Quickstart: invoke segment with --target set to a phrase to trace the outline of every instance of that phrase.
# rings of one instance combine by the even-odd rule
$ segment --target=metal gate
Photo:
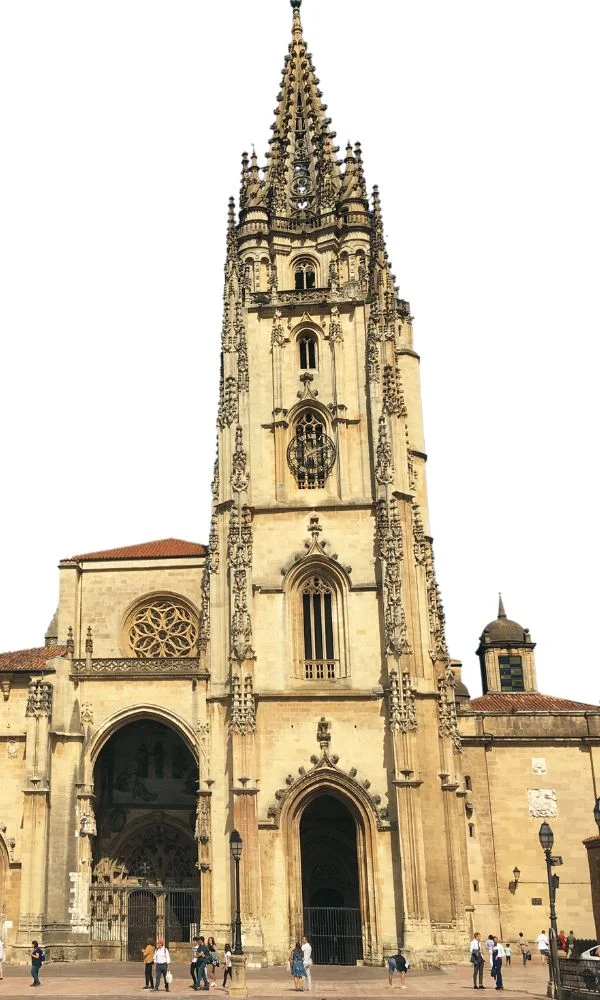
[[[359,909],[343,908],[307,907],[304,911],[304,932],[312,947],[312,957],[316,965],[354,965],[363,958],[363,947]]]
[[[132,959],[139,960],[143,948],[149,940],[156,941],[160,936],[170,945],[189,942],[198,932],[200,917],[200,889],[188,887],[174,887],[93,885],[90,890],[90,942],[101,951],[103,957],[112,957],[118,960]]]

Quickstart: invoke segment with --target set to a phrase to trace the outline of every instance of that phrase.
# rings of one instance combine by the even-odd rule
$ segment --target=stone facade
[[[379,963],[401,943],[417,962],[461,957],[475,922],[513,937],[520,928],[532,937],[548,920],[527,898],[544,895],[535,816],[556,814],[556,834],[572,864],[566,922],[585,930],[590,920],[585,853],[587,797],[593,802],[592,761],[600,746],[599,711],[586,706],[496,712],[470,701],[460,682],[460,664],[450,660],[429,528],[419,374],[409,303],[399,299],[385,245],[379,194],[367,195],[360,144],[337,153],[294,0],[293,35],[284,71],[268,167],[244,156],[239,212],[229,206],[217,454],[208,547],[175,540],[74,557],[60,563],[60,602],[44,648],[0,657],[4,696],[0,716],[5,776],[0,854],[5,930],[13,958],[23,958],[33,932],[60,958],[122,958],[135,955],[136,933],[160,931],[182,947],[198,924],[221,942],[232,934],[230,835],[235,827],[243,836],[242,911],[245,950],[252,964],[282,962],[295,938],[308,927],[323,960]],[[483,635],[484,697],[502,689],[501,650],[515,657],[515,642]],[[335,953],[319,922],[325,910],[348,921],[349,950]],[[536,691],[532,645],[523,638],[524,690]],[[516,863],[523,875],[514,893],[506,886]]]

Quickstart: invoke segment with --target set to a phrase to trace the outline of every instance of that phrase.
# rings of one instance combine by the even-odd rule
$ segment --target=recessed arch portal
[[[346,936],[354,939],[355,959],[361,957],[372,963],[381,960],[382,951],[379,935],[376,841],[378,834],[378,818],[376,809],[366,792],[354,779],[332,766],[316,767],[294,785],[284,800],[279,818],[284,837],[284,849],[287,857],[289,913],[289,939],[291,945],[304,934],[306,921],[304,888],[306,884],[308,897],[318,903],[329,902],[335,904],[324,909],[339,908],[340,898],[334,892],[339,890],[343,901],[350,901],[351,895],[345,896],[342,887],[336,885],[336,873],[332,871],[309,871],[306,867],[310,862],[311,853],[310,842],[313,837],[316,823],[323,822],[331,839],[337,816],[343,817],[343,836],[347,844],[355,843],[356,862],[347,862],[354,873],[354,886],[352,899],[357,901],[357,907],[347,907],[356,913],[346,925]],[[339,947],[336,953],[326,950],[320,961],[344,960],[343,952]],[[305,879],[303,865],[303,837],[307,844],[304,854]],[[316,926],[317,937],[322,937],[322,926]]]

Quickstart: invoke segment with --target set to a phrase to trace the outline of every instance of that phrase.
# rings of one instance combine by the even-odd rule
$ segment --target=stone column
[[[597,940],[600,940],[600,834],[583,840],[587,852],[590,875],[590,881],[593,911]]]
[[[19,920],[15,952],[19,961],[25,960],[25,955],[19,955],[19,945],[24,951],[29,950],[32,938],[42,939],[45,920],[47,851],[49,807],[48,740],[53,688],[49,682],[40,678],[31,678],[26,708],[26,777],[25,782],[22,839],[22,860]]]
[[[403,944],[408,951],[421,952],[432,947],[431,928],[428,904],[420,791],[422,783],[418,769],[416,739],[418,727],[414,692],[409,672],[403,672],[400,676],[396,668],[389,672],[390,684],[389,697],[390,703],[389,724],[392,735],[395,774],[394,781],[398,822],[399,849],[402,878],[403,908]]]

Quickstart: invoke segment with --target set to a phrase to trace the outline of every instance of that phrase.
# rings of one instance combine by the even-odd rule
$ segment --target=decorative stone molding
[[[249,479],[249,475],[247,471],[247,456],[243,444],[243,428],[238,424],[236,428],[235,447],[233,455],[232,464],[231,486],[234,491],[239,493],[247,490]]]
[[[239,674],[233,674],[231,680],[231,689],[232,693],[231,704],[231,713],[229,725],[230,732],[245,736],[256,732],[256,701],[253,689],[253,680],[251,675],[246,675],[243,680]]]
[[[417,731],[418,725],[416,713],[415,692],[411,682],[410,674],[406,672],[402,673],[401,683],[397,671],[390,671],[389,705],[389,724],[391,732],[400,732],[405,733]]]
[[[375,473],[377,481],[383,485],[388,485],[392,482],[394,471],[391,445],[389,439],[388,427],[386,418],[383,413],[379,419],[379,425],[376,466]]]
[[[198,797],[197,802],[195,828],[195,839],[206,846],[210,841],[211,815],[211,792],[203,792]]]
[[[547,770],[546,759],[544,758],[532,758],[532,774],[545,774]]]
[[[430,656],[434,663],[438,661],[448,664],[449,656],[445,632],[445,617],[440,590],[436,579],[433,552],[429,543],[426,573],[427,601],[430,637],[431,641]]]
[[[9,759],[18,759],[18,742],[12,739],[7,742],[7,755]]]
[[[316,777],[322,777],[326,787],[328,771],[336,779],[336,783],[342,782],[349,794],[368,804],[376,819],[378,830],[389,829],[388,808],[381,804],[382,800],[380,795],[371,792],[371,783],[367,778],[360,782],[357,778],[358,769],[354,766],[347,772],[338,767],[339,757],[335,754],[330,754],[328,749],[324,749],[320,756],[312,755],[310,759],[312,767],[306,768],[302,766],[297,769],[297,776],[290,773],[285,777],[285,786],[275,791],[275,802],[269,807],[267,815],[269,823],[259,825],[278,829],[282,810],[289,796],[298,791],[303,783],[307,784]]]
[[[47,717],[51,717],[52,699],[52,685],[47,681],[39,679],[32,679],[29,684],[25,716],[37,718]]]
[[[212,496],[215,501],[218,501],[220,488],[219,475],[219,466],[218,443],[218,438],[217,441],[217,453],[214,461],[213,476],[211,487]]]
[[[408,641],[408,626],[402,598],[402,563],[404,555],[402,526],[398,512],[396,498],[378,500],[376,506],[376,526],[377,544],[383,567],[384,622],[386,642],[386,651],[393,655],[402,655],[410,652],[410,645]]]
[[[199,633],[198,646],[200,651],[206,651],[210,638],[210,572],[208,564],[206,564],[204,570],[202,581],[200,618],[199,623]]]
[[[276,308],[273,320],[273,324],[271,338],[271,343],[272,347],[283,347],[286,341],[286,336],[283,324],[282,323],[282,311]]]
[[[352,567],[348,565],[342,565],[339,561],[338,554],[332,551],[332,547],[328,540],[320,537],[323,530],[319,517],[315,514],[311,514],[308,527],[311,538],[304,541],[304,552],[297,552],[289,562],[281,568],[281,574],[284,578],[293,567],[303,560],[316,556],[322,559],[336,564],[349,576],[352,571]]]
[[[411,505],[412,513],[413,539],[414,557],[418,565],[424,565],[427,560],[427,546],[422,519],[420,508],[414,498]]]
[[[218,573],[220,564],[219,540],[218,519],[218,514],[214,510],[211,517],[211,523],[209,535],[209,553],[208,562],[209,572],[213,574]]]
[[[93,725],[94,719],[93,706],[91,702],[85,702],[81,705],[80,712],[80,720],[83,725]]]
[[[211,749],[210,742],[210,725],[207,721],[206,723],[198,722],[197,728],[200,764],[200,777],[202,781],[210,780]]]
[[[327,721],[325,717],[321,717],[317,727],[317,742],[324,753],[331,743],[331,722]]]
[[[541,818],[554,818],[558,816],[558,811],[556,791],[552,789],[538,789],[528,789],[528,794],[529,816]]]
[[[338,307],[335,305],[331,307],[331,317],[329,329],[329,336],[332,343],[342,342],[343,338],[342,325],[340,319],[340,312]]]
[[[228,376],[223,383],[219,403],[217,425],[222,429],[237,421],[239,416],[238,395],[238,383],[234,376]]]
[[[11,684],[10,679],[4,679],[0,682],[4,701],[7,702],[9,699]]]
[[[367,376],[369,382],[378,382],[380,377],[380,355],[381,333],[372,318],[369,322],[367,330]]]
[[[401,417],[405,417],[407,413],[404,399],[404,395],[399,373],[393,365],[385,365],[383,375],[383,406],[384,412],[390,416],[395,415]]]
[[[189,657],[137,658],[117,658],[95,659],[89,661],[85,659],[75,659],[72,663],[72,677],[82,679],[86,677],[107,678],[117,675],[123,675],[131,677],[142,677],[150,675],[158,677],[182,676],[197,678],[199,674],[199,657]]]
[[[451,740],[454,754],[462,754],[462,742],[457,720],[456,706],[453,689],[454,685],[454,673],[449,667],[444,676],[438,679],[438,727],[440,736]]]

